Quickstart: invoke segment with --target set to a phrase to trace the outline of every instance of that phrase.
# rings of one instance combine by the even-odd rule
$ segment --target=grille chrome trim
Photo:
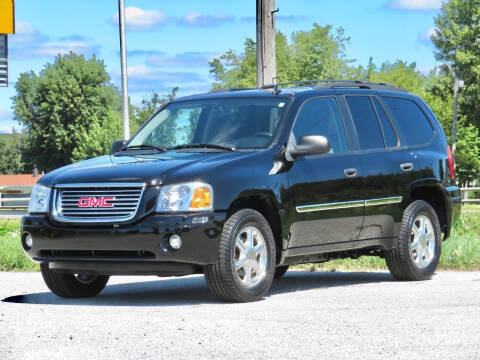
[[[129,221],[137,214],[146,184],[144,183],[79,183],[75,184],[59,184],[54,187],[53,193],[52,216],[57,221],[67,223],[112,223]],[[80,207],[76,206],[80,197],[113,197],[116,199],[111,201],[113,207]]]

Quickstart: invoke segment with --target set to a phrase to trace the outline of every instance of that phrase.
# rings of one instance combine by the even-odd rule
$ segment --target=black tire
[[[258,212],[252,209],[244,209],[235,213],[228,219],[224,225],[219,246],[219,251],[217,263],[205,266],[205,279],[212,293],[222,300],[230,302],[247,302],[259,300],[267,293],[272,283],[275,271],[275,244],[273,234],[269,225],[265,218]],[[235,242],[243,228],[253,226],[262,235],[266,250],[266,265],[264,275],[259,283],[253,287],[247,287],[243,285],[235,267]]]
[[[274,277],[276,279],[280,278],[288,271],[289,267],[290,266],[287,265],[283,266],[279,266],[275,268],[275,272]]]
[[[442,234],[437,214],[430,204],[424,201],[419,200],[413,202],[405,209],[399,234],[398,243],[398,247],[386,253],[385,259],[388,268],[393,276],[398,280],[413,280],[415,281],[428,279],[435,271],[438,265],[441,253]],[[424,267],[420,267],[415,263],[414,256],[411,252],[410,245],[412,241],[414,221],[419,216],[424,216],[430,220],[432,226],[434,246],[435,251],[432,260]]]
[[[40,266],[42,275],[46,284],[51,291],[56,295],[63,298],[84,298],[93,297],[100,293],[105,287],[109,279],[109,276],[98,276],[86,277],[82,282],[81,277],[71,274],[56,272],[50,269],[49,268],[48,263],[41,263]]]

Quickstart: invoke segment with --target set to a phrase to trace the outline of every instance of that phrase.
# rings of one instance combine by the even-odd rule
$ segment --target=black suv
[[[106,285],[110,275],[143,275],[176,276],[203,273],[212,292],[223,300],[240,302],[258,300],[268,292],[274,278],[282,276],[290,265],[364,256],[383,256],[393,276],[401,280],[423,280],[433,275],[439,261],[442,241],[448,238],[454,219],[458,216],[460,202],[459,189],[454,184],[454,164],[444,132],[434,114],[420,98],[392,85],[342,81],[324,82],[311,81],[276,85],[265,89],[229,90],[181,98],[166,105],[151,117],[128,142],[115,142],[109,155],[77,163],[55,170],[42,177],[32,192],[28,215],[22,218],[22,245],[27,255],[40,263],[43,277],[50,290],[61,297],[87,297],[97,295]]]

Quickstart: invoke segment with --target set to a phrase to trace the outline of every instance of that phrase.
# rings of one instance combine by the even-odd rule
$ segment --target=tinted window
[[[345,132],[335,98],[325,98],[317,98],[306,102],[301,109],[293,129],[293,132],[297,141],[303,136],[312,135],[319,135],[324,136],[328,139],[331,146],[331,153],[347,152]]]
[[[427,142],[433,137],[433,128],[423,112],[413,101],[407,99],[388,97],[383,97],[384,102],[389,108],[393,116],[397,126],[403,134],[404,140],[404,145],[419,145]]]
[[[234,146],[238,148],[264,148],[270,145],[273,140],[283,113],[288,106],[287,99],[278,97],[272,98],[234,98],[197,100],[174,102],[165,107],[150,120],[136,135],[130,142],[128,146],[143,145],[152,145],[166,147],[173,147],[181,145],[190,145],[204,143],[227,146]]]
[[[385,141],[387,147],[392,147],[397,146],[397,139],[393,128],[388,118],[388,117],[380,103],[376,98],[372,98],[375,107],[381,124]]]
[[[347,96],[346,99],[355,123],[356,130],[359,138],[360,146],[361,150],[369,149],[384,148],[384,143],[381,131],[376,114],[369,97],[365,96]]]

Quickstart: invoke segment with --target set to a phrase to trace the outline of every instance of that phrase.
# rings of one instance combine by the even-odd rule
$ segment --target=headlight
[[[197,182],[192,182],[190,183],[183,183],[172,185],[167,185],[162,187],[159,196],[156,210],[159,212],[165,212],[202,211],[213,210],[213,188],[208,184]]]
[[[50,188],[40,184],[36,184],[33,188],[30,199],[28,210],[29,213],[44,213],[48,212],[49,201],[50,197],[51,190]]]

